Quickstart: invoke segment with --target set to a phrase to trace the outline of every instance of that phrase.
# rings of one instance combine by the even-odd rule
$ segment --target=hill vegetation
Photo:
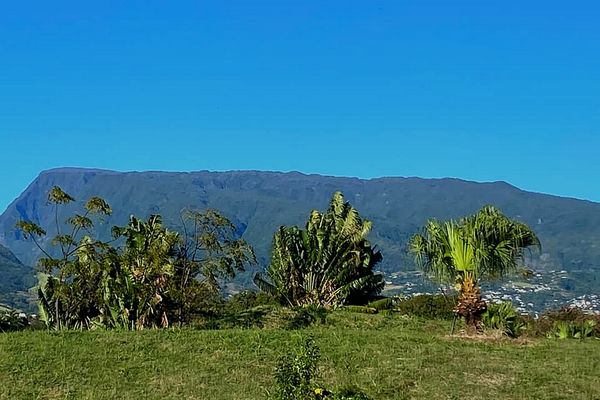
[[[239,172],[214,173],[210,172],[177,173],[145,172],[120,173],[109,171],[81,169],[58,169],[42,173],[0,217],[0,243],[9,248],[29,267],[26,283],[18,289],[26,291],[34,273],[33,266],[40,255],[33,244],[24,240],[14,227],[17,220],[26,219],[43,226],[53,226],[54,214],[46,199],[51,188],[57,184],[79,201],[98,195],[109,202],[115,211],[96,227],[103,241],[111,238],[111,226],[125,224],[132,213],[145,221],[151,214],[161,214],[166,227],[179,231],[182,210],[216,208],[234,224],[236,235],[243,238],[255,248],[259,266],[268,265],[273,232],[282,226],[302,226],[311,209],[325,209],[331,193],[341,190],[365,218],[373,222],[373,229],[368,239],[377,246],[385,257],[377,268],[387,273],[413,271],[415,267],[412,256],[407,253],[407,241],[430,218],[445,220],[471,214],[487,204],[494,204],[509,216],[534,227],[543,245],[542,253],[526,260],[539,271],[566,269],[572,276],[567,289],[575,295],[584,293],[599,274],[597,266],[600,259],[600,204],[525,192],[502,182],[482,184],[451,179],[389,178],[366,180],[305,175],[297,173]],[[231,292],[250,286],[254,271],[242,275],[226,286]],[[59,216],[63,221],[83,204],[78,203],[66,206]],[[48,238],[57,233],[50,227]]]
[[[35,279],[32,273],[32,268],[22,264],[10,250],[5,247],[0,245],[0,304],[5,304],[9,306],[24,309],[29,309],[33,296],[26,290],[35,284]]]

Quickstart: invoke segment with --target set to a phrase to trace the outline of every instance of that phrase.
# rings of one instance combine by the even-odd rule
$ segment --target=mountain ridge
[[[219,174],[242,173],[249,173],[281,175],[297,175],[310,178],[313,177],[356,180],[368,182],[387,180],[396,180],[437,181],[452,181],[488,185],[503,184],[510,188],[532,194],[548,196],[555,198],[567,199],[581,201],[600,205],[600,201],[580,198],[574,196],[562,195],[523,189],[504,180],[490,181],[481,181],[449,176],[443,177],[435,177],[427,178],[416,176],[402,176],[386,175],[377,177],[365,178],[355,176],[335,175],[312,173],[307,173],[296,170],[286,171],[272,170],[238,169],[214,171],[205,169],[190,171],[172,171],[150,170],[132,170],[124,171],[100,168],[76,167],[64,166],[66,167],[58,167],[42,170],[34,180],[44,174],[60,172],[74,173],[91,172],[113,174],[144,174],[148,173],[157,174],[191,174],[202,173]]]
[[[34,279],[31,273],[31,268],[24,265],[9,249],[4,246],[0,245],[0,304],[4,304],[18,308],[29,308],[30,297],[26,290],[34,284]]]

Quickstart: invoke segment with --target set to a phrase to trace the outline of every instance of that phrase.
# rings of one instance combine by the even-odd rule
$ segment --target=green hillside
[[[15,257],[13,253],[5,247],[0,245],[0,304],[4,304],[21,309],[29,309],[31,299],[26,289],[34,285],[35,280],[32,268],[24,265]]]
[[[519,342],[506,339],[486,339],[472,340],[448,337],[449,322],[339,312],[330,316],[328,325],[319,325],[299,331],[261,329],[199,330],[159,330],[136,332],[26,332],[0,335],[0,399],[181,399],[242,400],[267,399],[274,388],[273,374],[277,359],[284,349],[293,350],[309,334],[313,334],[322,353],[322,382],[326,387],[337,388],[348,385],[357,385],[375,400],[394,399],[593,399],[600,398],[600,341],[534,339]]]

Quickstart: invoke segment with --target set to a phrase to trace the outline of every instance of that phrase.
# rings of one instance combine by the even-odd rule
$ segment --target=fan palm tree
[[[459,290],[459,297],[455,312],[465,318],[467,325],[472,328],[479,326],[481,315],[486,309],[486,304],[480,295],[479,282],[484,279],[498,278],[515,269],[524,261],[525,249],[534,246],[540,247],[539,240],[531,228],[524,224],[507,218],[498,209],[487,205],[474,215],[455,221],[442,222],[435,220],[428,221],[422,233],[414,235],[410,242],[410,250],[415,254],[417,263],[438,280],[457,283]]]
[[[382,260],[381,253],[371,246],[366,238],[372,227],[372,223],[360,217],[358,211],[345,201],[342,193],[338,192],[333,195],[327,212],[312,211],[304,230],[294,227],[281,227],[274,236],[271,261],[266,278],[259,274],[255,275],[255,283],[262,289],[276,294],[286,303],[293,306],[311,304],[328,307],[358,301],[381,291],[384,284],[382,276],[373,273],[374,266]]]

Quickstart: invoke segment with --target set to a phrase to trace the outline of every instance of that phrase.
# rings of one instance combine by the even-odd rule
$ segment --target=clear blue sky
[[[481,181],[505,180],[524,189],[600,201],[600,2],[596,1],[370,1],[241,1],[18,1],[2,3],[0,15],[0,212],[44,169],[61,166],[81,166],[123,170],[196,170],[263,169],[364,177],[389,176],[456,177]]]

